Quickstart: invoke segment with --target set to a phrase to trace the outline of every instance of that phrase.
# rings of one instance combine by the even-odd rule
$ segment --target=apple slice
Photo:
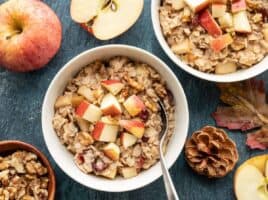
[[[135,144],[137,140],[138,139],[134,136],[130,134],[123,132],[125,133],[121,133],[120,137],[120,141],[123,146],[125,149]]]
[[[259,169],[252,165],[246,164],[242,164],[237,170],[235,174],[234,187],[236,196],[238,200],[261,200],[261,199],[258,193],[258,187],[263,183],[264,177],[262,173]]]
[[[265,166],[266,162],[268,159],[268,154],[264,154],[266,155],[261,155],[253,157],[246,161],[245,163],[248,164],[252,165],[256,167],[262,172],[266,171],[265,170]]]
[[[118,126],[106,124],[102,122],[97,122],[92,133],[93,138],[98,141],[107,142],[115,142],[116,140],[117,135],[119,128]]]
[[[119,122],[120,126],[121,126],[138,138],[142,138],[142,137],[144,133],[145,129],[144,127],[145,127],[144,123],[139,120],[133,119],[135,120],[120,120]]]
[[[85,100],[80,103],[80,104],[76,109],[76,114],[80,117],[90,122],[97,122],[100,118],[102,114],[102,112],[100,108],[92,104],[91,104]]]
[[[189,53],[191,50],[191,44],[189,40],[190,39],[186,39],[182,41],[182,42],[174,44],[171,48],[174,53],[177,54],[182,54]]]
[[[93,93],[93,91],[89,88],[83,85],[81,86],[80,86],[77,92],[78,94],[86,98],[88,101],[93,102],[95,99]]]
[[[250,33],[252,31],[251,28],[247,15],[246,11],[241,11],[233,15],[233,19],[234,29],[236,32],[246,33]]]
[[[116,95],[123,89],[124,85],[123,83],[122,83],[118,80],[103,80],[105,81],[101,81],[102,86],[104,87],[110,92],[114,95]]]
[[[202,12],[199,16],[199,21],[202,27],[211,35],[215,37],[218,36],[222,35],[222,31],[221,29],[208,10],[206,10]]]
[[[144,0],[83,0],[72,0],[71,5],[71,16],[74,21],[81,23],[84,28],[91,33],[97,38],[101,40],[106,40],[111,39],[125,32],[136,22],[140,15],[143,9]]]
[[[242,11],[246,11],[247,7],[246,2],[246,0],[232,0],[231,7],[232,13],[236,13]]]
[[[106,94],[103,98],[102,102],[101,103],[101,110],[103,111],[104,115],[112,115],[110,116],[120,115],[122,112],[121,107],[115,96],[114,96],[110,93],[108,94]]]
[[[209,5],[210,1],[211,0],[184,0],[187,5],[191,8],[194,13],[195,11],[195,13],[205,8]]]
[[[233,26],[233,19],[231,14],[226,12],[225,14],[224,12],[224,15],[218,18],[220,26],[222,27],[220,28],[229,28]]]
[[[146,109],[146,108],[142,100],[137,96],[135,95],[133,95],[129,97],[128,98],[124,103],[125,104],[123,104],[125,108],[131,116],[135,116],[139,114],[142,111]]]
[[[106,156],[115,161],[119,160],[120,152],[120,148],[114,143],[109,143],[109,144],[103,147],[103,151]]]
[[[213,4],[212,5],[212,15],[215,19],[216,18],[223,16],[225,14],[227,6],[224,4],[215,3]]]
[[[137,171],[135,167],[123,167],[122,169],[121,167],[121,172],[123,177],[126,178],[131,178],[137,176]]]
[[[210,45],[212,49],[216,52],[220,52],[221,50],[225,48],[233,42],[233,40],[230,34],[229,33],[225,33],[227,34],[222,35],[217,38],[213,39],[212,40]]]
[[[117,164],[115,163],[113,163],[109,165],[109,167],[102,171],[100,174],[101,175],[104,177],[111,179],[114,179],[116,177],[117,171]]]

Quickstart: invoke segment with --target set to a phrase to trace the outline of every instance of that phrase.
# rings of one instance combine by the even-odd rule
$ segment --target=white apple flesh
[[[141,14],[143,8],[144,0],[115,0],[105,1],[93,0],[86,2],[86,0],[72,0],[71,5],[71,16],[73,20],[82,24],[82,26],[90,32],[97,38],[101,40],[106,40],[111,39],[123,33],[129,29],[137,20]],[[90,22],[90,27],[86,24]],[[105,2],[112,2],[107,4],[107,6]],[[83,5],[80,3],[85,1]]]
[[[61,24],[58,18],[51,8],[41,1],[37,0],[10,0],[0,5],[0,66],[4,67],[10,70],[20,72],[32,71],[43,67],[52,59],[59,49],[61,43],[62,33]]]
[[[235,175],[234,187],[237,199],[240,200],[262,200],[259,195],[258,192],[258,188],[262,183],[264,179],[264,177],[262,173],[259,169],[252,165],[247,164],[243,164],[240,168],[239,167]]]

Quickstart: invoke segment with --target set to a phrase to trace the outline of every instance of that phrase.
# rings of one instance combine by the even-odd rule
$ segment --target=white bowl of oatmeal
[[[216,82],[232,82],[239,81],[251,78],[260,74],[268,69],[268,59],[266,55],[268,51],[267,22],[267,13],[268,1],[239,0],[233,2],[240,2],[240,6],[235,5],[232,7],[229,0],[215,0],[216,3],[212,6],[211,1],[203,0],[191,1],[193,0],[154,0],[151,4],[151,14],[154,31],[159,42],[163,49],[172,61],[185,71],[199,78]],[[220,40],[226,40],[223,44],[218,45]],[[206,24],[208,18],[213,23],[207,24]],[[211,24],[215,29],[209,30]],[[258,7],[258,11],[253,9],[254,6]],[[243,7],[243,2],[247,5]],[[201,7],[196,5],[200,3]],[[193,5],[191,9],[189,5]],[[195,14],[193,10],[197,10]]]
[[[76,181],[90,188],[112,192],[120,192],[132,190],[143,187],[160,177],[162,173],[158,158],[158,135],[162,127],[157,100],[161,99],[165,104],[169,117],[169,135],[166,148],[166,159],[168,167],[172,166],[177,159],[183,147],[188,132],[189,117],[187,101],[182,86],[168,66],[155,56],[139,48],[123,45],[108,45],[89,50],[80,54],[67,63],[57,74],[49,86],[43,103],[42,114],[42,125],[44,138],[50,153],[60,168],[69,176]]]

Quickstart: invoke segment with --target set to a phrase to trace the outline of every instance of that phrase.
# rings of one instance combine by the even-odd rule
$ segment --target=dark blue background
[[[69,1],[65,0],[46,0],[45,2],[55,10],[62,22],[63,30],[63,39],[61,49],[53,60],[49,63],[47,67],[36,72],[21,74],[12,73],[0,68],[0,140],[16,139],[28,142],[36,146],[46,154],[54,167],[57,179],[57,187],[56,200],[65,200],[108,199],[112,200],[119,199],[166,199],[162,178],[156,181],[145,188],[126,193],[108,193],[95,191],[87,188],[73,181],[60,170],[55,164],[48,152],[43,139],[41,127],[41,107],[44,96],[50,82],[62,66],[73,57],[85,50],[98,46],[106,44],[127,44],[139,47],[151,52],[159,57],[167,63],[177,76],[184,88],[188,99],[190,112],[190,123],[189,136],[195,130],[205,125],[209,124],[214,125],[214,122],[210,115],[215,109],[218,102],[218,91],[214,83],[207,82],[193,77],[183,71],[174,64],[165,54],[161,48],[154,35],[150,14],[150,0],[145,0],[145,7],[142,15],[136,24],[128,32],[117,38],[106,42],[102,42],[97,40],[88,34],[70,19],[69,10]],[[176,188],[182,200],[229,200],[234,199],[233,189],[233,173],[228,174],[225,178],[213,180],[195,174],[187,165],[182,154],[170,171],[175,183]],[[257,151],[251,151],[245,147],[245,135],[238,132],[230,133],[230,137],[234,139],[238,147],[240,157],[239,164],[248,158],[254,155],[264,153]],[[260,78],[267,79],[268,73],[264,73]]]

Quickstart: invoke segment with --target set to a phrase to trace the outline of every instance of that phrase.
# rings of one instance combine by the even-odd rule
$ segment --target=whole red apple
[[[38,0],[10,0],[0,5],[0,66],[13,71],[22,72],[35,70],[43,67],[52,59],[59,49],[61,44],[62,30],[60,21],[54,11],[44,3]]]

